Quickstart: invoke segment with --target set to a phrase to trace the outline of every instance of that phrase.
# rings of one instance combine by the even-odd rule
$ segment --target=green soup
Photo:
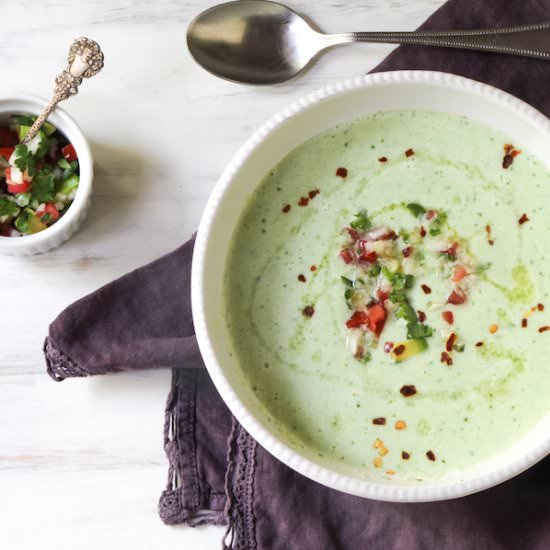
[[[248,203],[235,233],[225,272],[227,324],[239,365],[274,428],[289,445],[321,462],[365,478],[433,479],[460,472],[509,448],[549,412],[550,371],[545,353],[550,343],[550,318],[543,306],[548,300],[550,262],[547,255],[550,218],[545,211],[550,203],[550,176],[546,167],[529,153],[518,151],[508,137],[467,118],[430,111],[395,111],[378,113],[340,125],[317,136],[295,149],[266,176]]]

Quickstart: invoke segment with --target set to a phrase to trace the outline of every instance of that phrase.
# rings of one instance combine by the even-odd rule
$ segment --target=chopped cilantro
[[[44,223],[46,223],[52,220],[52,215],[49,213],[45,213],[44,215],[40,217],[40,221],[41,221]]]
[[[350,227],[357,230],[365,231],[370,227],[371,223],[367,215],[367,211],[363,209],[354,216],[355,220],[350,223]]]
[[[32,177],[35,175],[36,169],[36,163],[35,158],[30,152],[25,144],[17,144],[14,149],[15,155],[15,160],[14,162],[17,167],[22,173],[26,170],[29,176]]]
[[[12,120],[17,124],[21,126],[32,126],[36,117],[32,117],[24,115],[12,115]]]
[[[402,230],[399,231],[399,235],[403,240],[406,243],[408,243],[410,238],[410,234],[409,232],[402,229]]]
[[[416,217],[420,217],[420,216],[425,214],[426,213],[426,209],[421,205],[417,203],[409,203],[405,207]]]
[[[416,322],[408,322],[407,325],[407,338],[412,339],[419,339],[433,336],[433,329],[426,325]]]
[[[78,162],[73,160],[70,164],[65,158],[61,158],[57,163],[59,167],[63,170],[62,179],[65,180],[70,176],[76,172],[78,168]]]
[[[15,216],[19,213],[19,209],[16,203],[7,197],[5,196],[0,196],[0,216],[11,216],[9,217]]]
[[[344,276],[341,276],[341,279],[342,281],[346,286],[353,287],[353,281],[350,279]]]
[[[36,200],[40,203],[53,201],[55,193],[54,175],[51,172],[51,168],[48,169],[44,167],[36,173],[32,183],[31,192],[32,200]]]
[[[403,303],[407,301],[406,295],[404,289],[393,289],[390,293],[388,297],[391,302],[396,303]]]
[[[376,277],[380,274],[381,270],[381,267],[379,263],[376,263],[371,266],[367,272],[368,277]]]
[[[417,317],[416,313],[409,303],[407,301],[400,303],[398,311],[397,309],[396,315],[398,318],[406,320],[407,322],[414,323],[417,321]]]

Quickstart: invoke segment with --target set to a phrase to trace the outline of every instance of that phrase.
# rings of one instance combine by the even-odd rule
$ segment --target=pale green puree
[[[550,370],[546,360],[550,343],[549,287],[550,171],[509,137],[467,118],[429,111],[382,112],[342,124],[311,139],[293,151],[268,174],[252,196],[236,230],[225,273],[226,321],[232,345],[245,379],[254,392],[273,430],[300,452],[348,473],[371,479],[433,479],[461,472],[506,450],[549,413]],[[341,251],[362,252],[359,241],[382,235],[384,228],[396,234],[377,243],[375,261],[345,261]],[[373,317],[375,305],[387,315],[378,339],[367,323],[349,329],[346,324],[354,314]],[[376,293],[397,275],[401,282],[409,275],[405,288],[389,297]],[[465,299],[464,303],[447,303],[453,290]],[[358,226],[359,239],[349,235],[350,224]],[[405,395],[412,385],[416,393]]]

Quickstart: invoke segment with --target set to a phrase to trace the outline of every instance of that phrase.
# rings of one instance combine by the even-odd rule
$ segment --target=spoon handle
[[[353,42],[378,42],[417,45],[421,45],[480,50],[523,56],[540,59],[550,59],[550,21],[534,24],[495,29],[436,31],[388,32],[361,32],[333,35],[341,38],[334,43]]]
[[[78,88],[81,83],[83,78],[90,78],[99,72],[103,66],[104,57],[99,46],[95,41],[82,37],[74,41],[71,46],[68,57],[68,64],[66,69],[56,77],[53,97],[37,118],[29,130],[22,143],[27,144],[35,135],[59,102],[65,100],[78,93]]]

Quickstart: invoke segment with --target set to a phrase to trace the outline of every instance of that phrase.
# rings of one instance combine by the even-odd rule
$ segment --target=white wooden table
[[[170,372],[151,372],[71,380],[56,385],[46,374],[41,348],[50,321],[67,305],[103,284],[171,250],[187,239],[197,226],[203,206],[221,170],[249,134],[272,114],[307,92],[331,82],[366,72],[392,49],[382,45],[359,45],[332,51],[300,79],[275,87],[254,88],[221,81],[197,67],[186,48],[185,27],[196,14],[214,4],[214,0],[0,0],[0,94],[26,92],[49,97],[54,77],[64,64],[67,48],[73,38],[84,35],[99,41],[107,57],[103,73],[82,86],[81,95],[64,105],[84,130],[92,145],[96,169],[92,207],[87,221],[72,239],[53,252],[30,258],[0,257],[0,547],[7,549],[75,550],[90,549],[219,549],[223,528],[164,527],[157,515],[156,504],[168,473],[162,445],[163,408],[169,387]],[[441,4],[443,0],[342,0],[292,0],[289,5],[309,15],[324,31],[413,29]]]

